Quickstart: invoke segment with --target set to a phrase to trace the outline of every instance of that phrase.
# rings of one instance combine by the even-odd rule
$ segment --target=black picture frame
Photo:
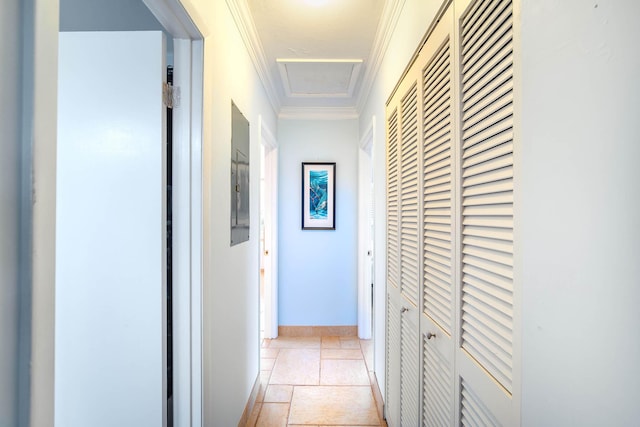
[[[302,230],[336,230],[335,214],[336,202],[336,162],[302,162],[302,178],[301,183],[302,191],[301,210]]]

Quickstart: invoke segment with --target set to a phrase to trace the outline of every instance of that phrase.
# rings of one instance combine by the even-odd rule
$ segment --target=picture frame
[[[336,230],[335,213],[336,163],[302,162],[302,230]]]

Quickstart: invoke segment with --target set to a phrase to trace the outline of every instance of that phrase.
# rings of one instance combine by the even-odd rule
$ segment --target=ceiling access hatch
[[[286,96],[301,98],[349,98],[353,95],[363,61],[359,59],[276,59]]]

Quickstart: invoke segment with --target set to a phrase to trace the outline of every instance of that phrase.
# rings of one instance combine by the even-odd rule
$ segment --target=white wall
[[[565,1],[541,0],[536,2],[520,1],[521,12],[520,129],[516,140],[519,159],[516,169],[516,251],[520,268],[516,272],[522,295],[522,421],[525,426],[565,426],[634,425],[638,423],[640,339],[638,303],[640,299],[640,131],[638,125],[640,114],[640,54],[637,45],[640,33],[636,18],[640,13],[640,3],[633,1]]]
[[[279,221],[278,230],[279,258],[279,324],[283,326],[357,326],[357,283],[358,143],[358,121],[354,120],[280,120],[278,136],[279,146]],[[301,230],[301,167],[302,162],[336,162],[336,230]]]
[[[21,71],[20,42],[20,0],[2,1],[0,8],[0,26],[3,30],[3,36],[0,42],[0,57],[4,58],[3,77],[0,81],[0,99],[13,108],[3,108],[0,117],[0,127],[4,136],[0,139],[0,146],[2,153],[0,157],[0,344],[0,411],[0,426],[17,426],[18,388],[18,346],[19,314],[18,310],[19,270],[20,191],[20,166],[21,150],[20,115],[21,95],[20,91]]]
[[[205,22],[204,67],[203,204],[204,208],[203,277],[204,401],[204,426],[237,426],[259,371],[259,166],[260,162],[259,115],[263,117],[268,128],[276,132],[277,121],[225,2],[221,0],[181,0],[197,23]],[[230,248],[230,183],[231,99],[250,122],[251,145],[250,154],[250,191],[251,203],[250,212],[251,228],[249,241]]]
[[[441,4],[440,1],[406,0],[402,9],[379,70],[364,107],[360,115],[359,129],[360,135],[364,135],[371,125],[373,116],[375,119],[374,139],[372,155],[374,174],[375,201],[374,205],[376,230],[375,241],[374,314],[374,361],[376,376],[384,397],[385,393],[385,307],[386,295],[385,291],[386,281],[386,202],[386,150],[385,146],[386,128],[385,104],[416,49]]]

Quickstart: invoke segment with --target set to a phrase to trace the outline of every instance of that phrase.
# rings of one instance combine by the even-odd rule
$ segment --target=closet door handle
[[[436,334],[434,333],[428,332],[426,336],[428,340],[433,339],[431,338],[436,338]]]
[[[404,313],[408,311],[409,309],[406,307],[402,307],[401,309],[401,313]]]

